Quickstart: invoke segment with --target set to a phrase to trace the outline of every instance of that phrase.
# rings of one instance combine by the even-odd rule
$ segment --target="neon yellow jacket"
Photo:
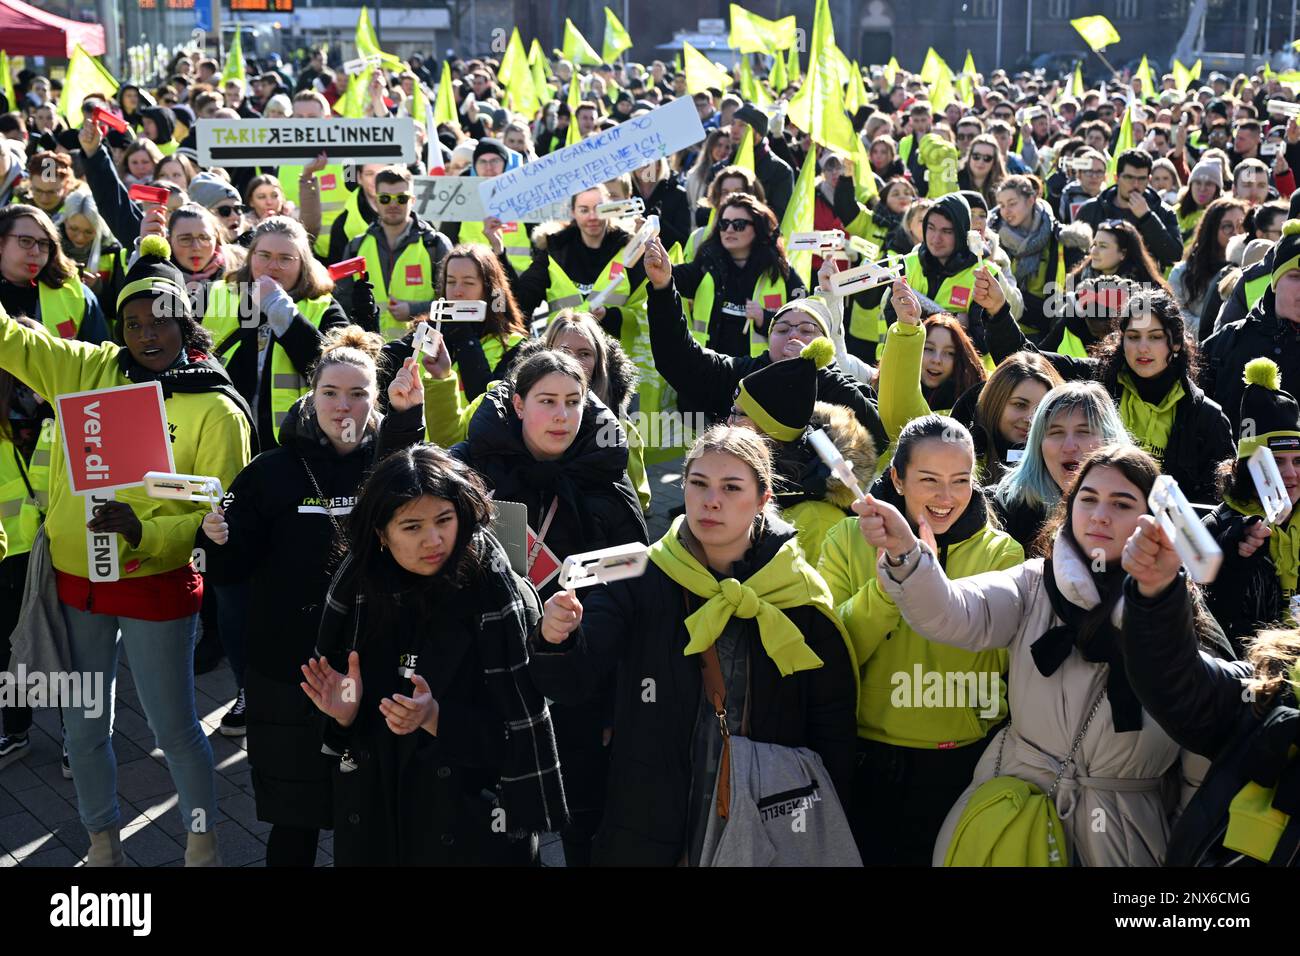
[[[1007,713],[1005,680],[999,680],[1000,712],[993,718],[981,716],[978,706],[959,707],[895,705],[895,697],[920,675],[941,674],[946,684],[952,674],[1006,673],[1008,661],[1007,649],[972,652],[932,642],[915,633],[903,619],[897,605],[881,590],[877,577],[877,553],[860,534],[856,518],[849,517],[830,529],[826,536],[818,569],[830,588],[838,611],[853,641],[861,682],[858,716],[858,734],[861,738],[907,747],[936,750],[978,742]],[[1023,547],[1008,535],[986,525],[970,537],[948,546],[945,569],[950,579],[1014,567],[1024,561]],[[910,702],[912,694],[904,693],[902,699]]]
[[[4,319],[0,324],[0,367],[52,400],[62,394],[132,384],[118,368],[119,345],[108,343],[98,346],[53,337]],[[174,467],[180,473],[218,477],[226,489],[248,460],[250,425],[238,406],[219,393],[176,393],[164,403],[172,434]],[[115,498],[130,505],[143,526],[140,547],[134,548],[117,536],[122,579],[146,577],[174,570],[190,563],[195,536],[207,507],[203,504],[149,498],[141,488],[118,489]],[[46,524],[55,569],[79,577],[88,577],[85,509],[82,499],[71,492],[62,441],[52,448],[50,502]]]

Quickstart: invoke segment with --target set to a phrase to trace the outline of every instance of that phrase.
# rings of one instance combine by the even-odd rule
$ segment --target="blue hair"
[[[1101,445],[1131,442],[1111,397],[1099,383],[1074,381],[1058,386],[1047,393],[1036,410],[1025,444],[1024,456],[1016,467],[1003,476],[995,491],[996,498],[1005,507],[1022,503],[1050,510],[1060,500],[1062,493],[1051,476],[1042,454],[1042,442],[1051,423],[1060,416],[1076,410],[1083,410],[1092,433],[1101,437]]]

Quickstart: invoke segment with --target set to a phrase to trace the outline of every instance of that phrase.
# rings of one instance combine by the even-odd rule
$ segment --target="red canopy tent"
[[[70,58],[75,44],[80,44],[88,54],[96,56],[103,55],[106,49],[104,29],[101,25],[70,20],[42,10],[18,0],[0,0],[0,47],[10,55]]]

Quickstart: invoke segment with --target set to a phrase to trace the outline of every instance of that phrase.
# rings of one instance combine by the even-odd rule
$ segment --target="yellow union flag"
[[[1073,19],[1069,22],[1083,38],[1092,50],[1098,51],[1120,41],[1120,37],[1115,28],[1105,16],[1097,15]]]

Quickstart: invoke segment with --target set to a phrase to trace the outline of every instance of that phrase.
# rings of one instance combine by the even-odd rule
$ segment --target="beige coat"
[[[941,866],[957,823],[973,791],[993,776],[1002,737],[1006,738],[1000,771],[1048,790],[1108,675],[1108,664],[1087,662],[1076,648],[1051,677],[1044,677],[1035,666],[1029,647],[1049,629],[1062,623],[1052,609],[1043,582],[1044,561],[1039,558],[1009,569],[950,581],[925,547],[899,568],[889,568],[881,584],[913,629],[930,639],[975,651],[1004,647],[1009,649],[1008,695],[1011,723],[990,742],[969,785],[951,810],[937,839],[933,862]],[[1116,734],[1108,701],[1103,700],[1076,756],[1054,798],[1071,847],[1072,858],[1086,866],[1157,866],[1163,862],[1172,816],[1193,767],[1182,767],[1179,748],[1144,710],[1141,731]],[[1094,608],[1101,600],[1090,574],[1071,547],[1055,547],[1053,569],[1061,594],[1079,607]],[[1120,621],[1122,602],[1113,620]]]

